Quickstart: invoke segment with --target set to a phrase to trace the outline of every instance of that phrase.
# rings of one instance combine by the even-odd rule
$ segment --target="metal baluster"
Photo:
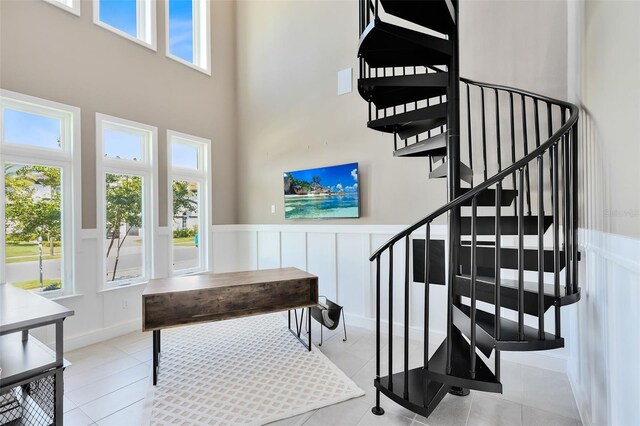
[[[518,208],[518,332],[519,340],[524,340],[524,231],[524,169],[518,169],[519,185]]]
[[[409,293],[410,289],[409,284],[409,265],[410,239],[408,235],[405,239],[406,242],[405,247],[405,272],[404,305],[404,388],[403,397],[408,400],[409,396],[408,386],[409,376]]]
[[[576,122],[571,130],[572,134],[571,140],[572,144],[571,159],[572,157],[572,230],[572,236],[573,242],[572,246],[573,250],[572,255],[572,261],[573,273],[572,271],[573,286],[572,291],[577,294],[578,290],[578,237],[579,215],[578,202],[579,193],[578,184],[578,122]]]
[[[538,164],[538,218],[537,222],[538,228],[538,337],[541,341],[545,339],[544,324],[544,240],[544,207],[543,196],[544,192],[543,167],[543,155],[541,155],[537,158]]]
[[[559,178],[558,173],[558,146],[556,142],[551,148],[552,166],[553,171],[552,176],[553,211],[553,231],[554,269],[554,294],[557,301],[560,296],[560,275],[559,277],[560,267],[559,240],[559,200],[558,196],[559,188],[558,182]],[[555,309],[555,332],[556,338],[560,338],[561,333],[560,326],[560,306],[556,302]]]
[[[511,144],[512,164],[516,163],[515,144],[515,127],[514,114],[513,93],[509,91],[510,116],[511,140]],[[516,176],[515,172],[512,176],[513,182],[513,188],[516,189]],[[514,203],[514,215],[517,215],[517,203]]]
[[[561,140],[563,144],[562,148],[563,188],[563,198],[563,222],[565,269],[565,294],[571,294],[571,278],[572,269],[570,266],[570,254],[572,251],[571,236],[570,201],[571,197],[570,190],[570,162],[568,157],[569,155],[569,137],[570,133],[568,131]]]
[[[377,21],[378,19],[379,1],[377,0],[375,0],[375,7],[374,11],[375,15],[375,20]]]
[[[523,141],[524,155],[527,156],[528,154],[528,134],[527,130],[526,107],[526,97],[523,95],[521,95],[522,105],[522,112],[523,134]],[[531,204],[530,183],[529,164],[525,165],[526,183],[527,204],[528,210],[528,215],[531,216]]]
[[[470,339],[470,369],[471,379],[475,378],[476,372],[476,292],[477,270],[477,203],[478,205],[477,194],[472,200],[471,237],[472,235],[471,248],[471,276],[470,299],[470,328],[471,332]]]
[[[467,82],[466,86],[467,92],[467,101],[468,135],[469,157],[469,168],[473,170],[473,158],[472,153],[473,149],[472,144],[472,123],[470,103],[470,86]],[[471,179],[471,187],[473,187],[473,173]]]
[[[551,104],[547,102],[547,108],[548,130],[548,138],[550,139],[552,135],[553,129],[552,107],[552,105]],[[552,172],[551,151],[549,151],[549,165],[550,183],[553,179],[552,178]],[[551,201],[553,205],[553,198],[552,199]],[[552,196],[553,197],[553,193]]]
[[[498,172],[502,171],[501,158],[501,137],[500,130],[499,97],[498,89],[494,89],[495,93],[496,101],[496,124],[497,150],[497,154]]]
[[[481,86],[481,106],[482,128],[482,134],[483,156],[483,161],[484,167],[483,174],[485,182],[488,179],[487,162],[486,132],[485,108],[484,88]]]
[[[388,364],[389,362],[388,378],[389,390],[393,389],[393,320],[393,244],[389,248],[389,317],[389,324],[388,322],[389,333]]]
[[[440,126],[440,131],[441,133],[444,132],[444,125]],[[443,104],[444,97],[442,96],[441,95],[439,99],[441,104],[442,102]]]
[[[430,287],[429,283],[430,269],[429,255],[430,237],[430,231],[431,223],[427,222],[426,227],[424,272],[425,282],[424,315],[424,328],[423,333],[424,345],[423,358],[424,372],[423,376],[424,380],[424,389],[427,390],[427,376],[426,372],[428,369],[429,334],[429,299]],[[426,408],[428,404],[428,392],[425,391],[423,404]]]
[[[495,243],[495,293],[494,297],[495,315],[494,319],[495,339],[499,342],[501,335],[501,265],[501,203],[502,181],[497,183],[495,201],[496,210],[495,215],[495,234],[496,238]],[[495,375],[497,380],[500,381],[500,351],[496,348],[495,357]]]
[[[397,144],[397,134],[398,133],[394,132],[394,151],[396,151],[398,149]]]
[[[380,254],[376,259],[376,369],[375,373],[377,382],[381,381],[380,380],[380,334],[381,332],[380,327],[381,319],[380,308],[381,304],[380,297],[381,299],[380,282],[381,269],[380,262]],[[376,405],[374,409],[374,413],[376,412],[380,413],[381,410],[380,405],[380,392],[376,387]]]

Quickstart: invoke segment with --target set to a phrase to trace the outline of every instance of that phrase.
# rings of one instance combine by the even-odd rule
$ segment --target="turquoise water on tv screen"
[[[358,192],[354,193],[346,193],[342,195],[337,194],[325,195],[291,195],[285,196],[285,218],[290,219],[345,218],[359,218],[358,199]]]

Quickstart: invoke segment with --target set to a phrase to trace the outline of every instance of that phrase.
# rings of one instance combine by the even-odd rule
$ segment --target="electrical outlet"
[[[271,208],[271,213],[275,213],[276,212],[276,208],[275,205],[272,205]]]

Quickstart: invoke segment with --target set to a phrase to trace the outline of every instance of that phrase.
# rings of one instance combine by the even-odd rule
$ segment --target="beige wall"
[[[393,136],[366,129],[367,105],[356,92],[341,96],[336,95],[337,71],[351,66],[357,75],[358,5],[357,1],[239,1],[237,19],[239,128],[238,183],[239,187],[238,218],[240,223],[284,223],[282,171],[293,170],[355,161],[360,162],[362,217],[359,221],[336,221],[336,223],[411,223],[446,202],[445,180],[428,180],[428,165],[425,159],[397,159],[392,156]],[[512,85],[566,99],[566,4],[562,2],[504,1],[463,1],[461,8],[461,75],[474,79]],[[271,213],[271,205],[276,205],[276,214]]]
[[[582,186],[583,192],[582,227],[636,238],[640,238],[640,169],[638,165],[640,158],[640,49],[637,44],[640,39],[640,2],[612,1],[587,1],[584,8],[582,42],[582,73],[581,98],[583,109],[583,140],[582,163],[584,167]]]
[[[234,223],[236,218],[235,155],[235,61],[234,38],[235,3],[231,1],[212,1],[212,73],[211,77],[165,57],[164,1],[157,1],[158,51],[154,52],[93,24],[92,19],[92,2],[82,0],[82,16],[78,17],[40,0],[2,0],[0,12],[0,87],[6,89],[79,107],[82,114],[82,228],[96,228],[95,173],[95,113],[100,112],[158,127],[160,225],[167,225],[166,129],[170,129],[211,139],[213,144],[213,223]]]

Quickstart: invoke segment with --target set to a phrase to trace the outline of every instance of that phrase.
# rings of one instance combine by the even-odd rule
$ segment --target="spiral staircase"
[[[539,351],[563,347],[560,309],[579,300],[577,239],[578,217],[577,180],[578,108],[571,104],[522,90],[460,78],[458,51],[458,0],[360,0],[359,93],[369,104],[368,128],[393,135],[395,157],[426,157],[430,178],[446,178],[449,202],[394,236],[370,257],[376,268],[376,404],[371,411],[381,416],[380,394],[420,415],[428,416],[447,393],[464,396],[471,390],[501,393],[500,360],[501,351]],[[430,357],[430,308],[430,285],[446,284],[446,338]],[[421,360],[410,360],[410,326],[423,328]],[[447,220],[446,257],[441,239],[431,238],[432,223]],[[411,287],[425,282],[423,300],[413,300]],[[394,345],[402,341],[402,362],[394,362]],[[403,257],[403,269],[394,260],[394,247]],[[383,298],[388,307],[385,318],[380,317]],[[394,335],[394,324],[403,330],[401,336]],[[381,350],[383,338],[387,344],[384,355]]]

